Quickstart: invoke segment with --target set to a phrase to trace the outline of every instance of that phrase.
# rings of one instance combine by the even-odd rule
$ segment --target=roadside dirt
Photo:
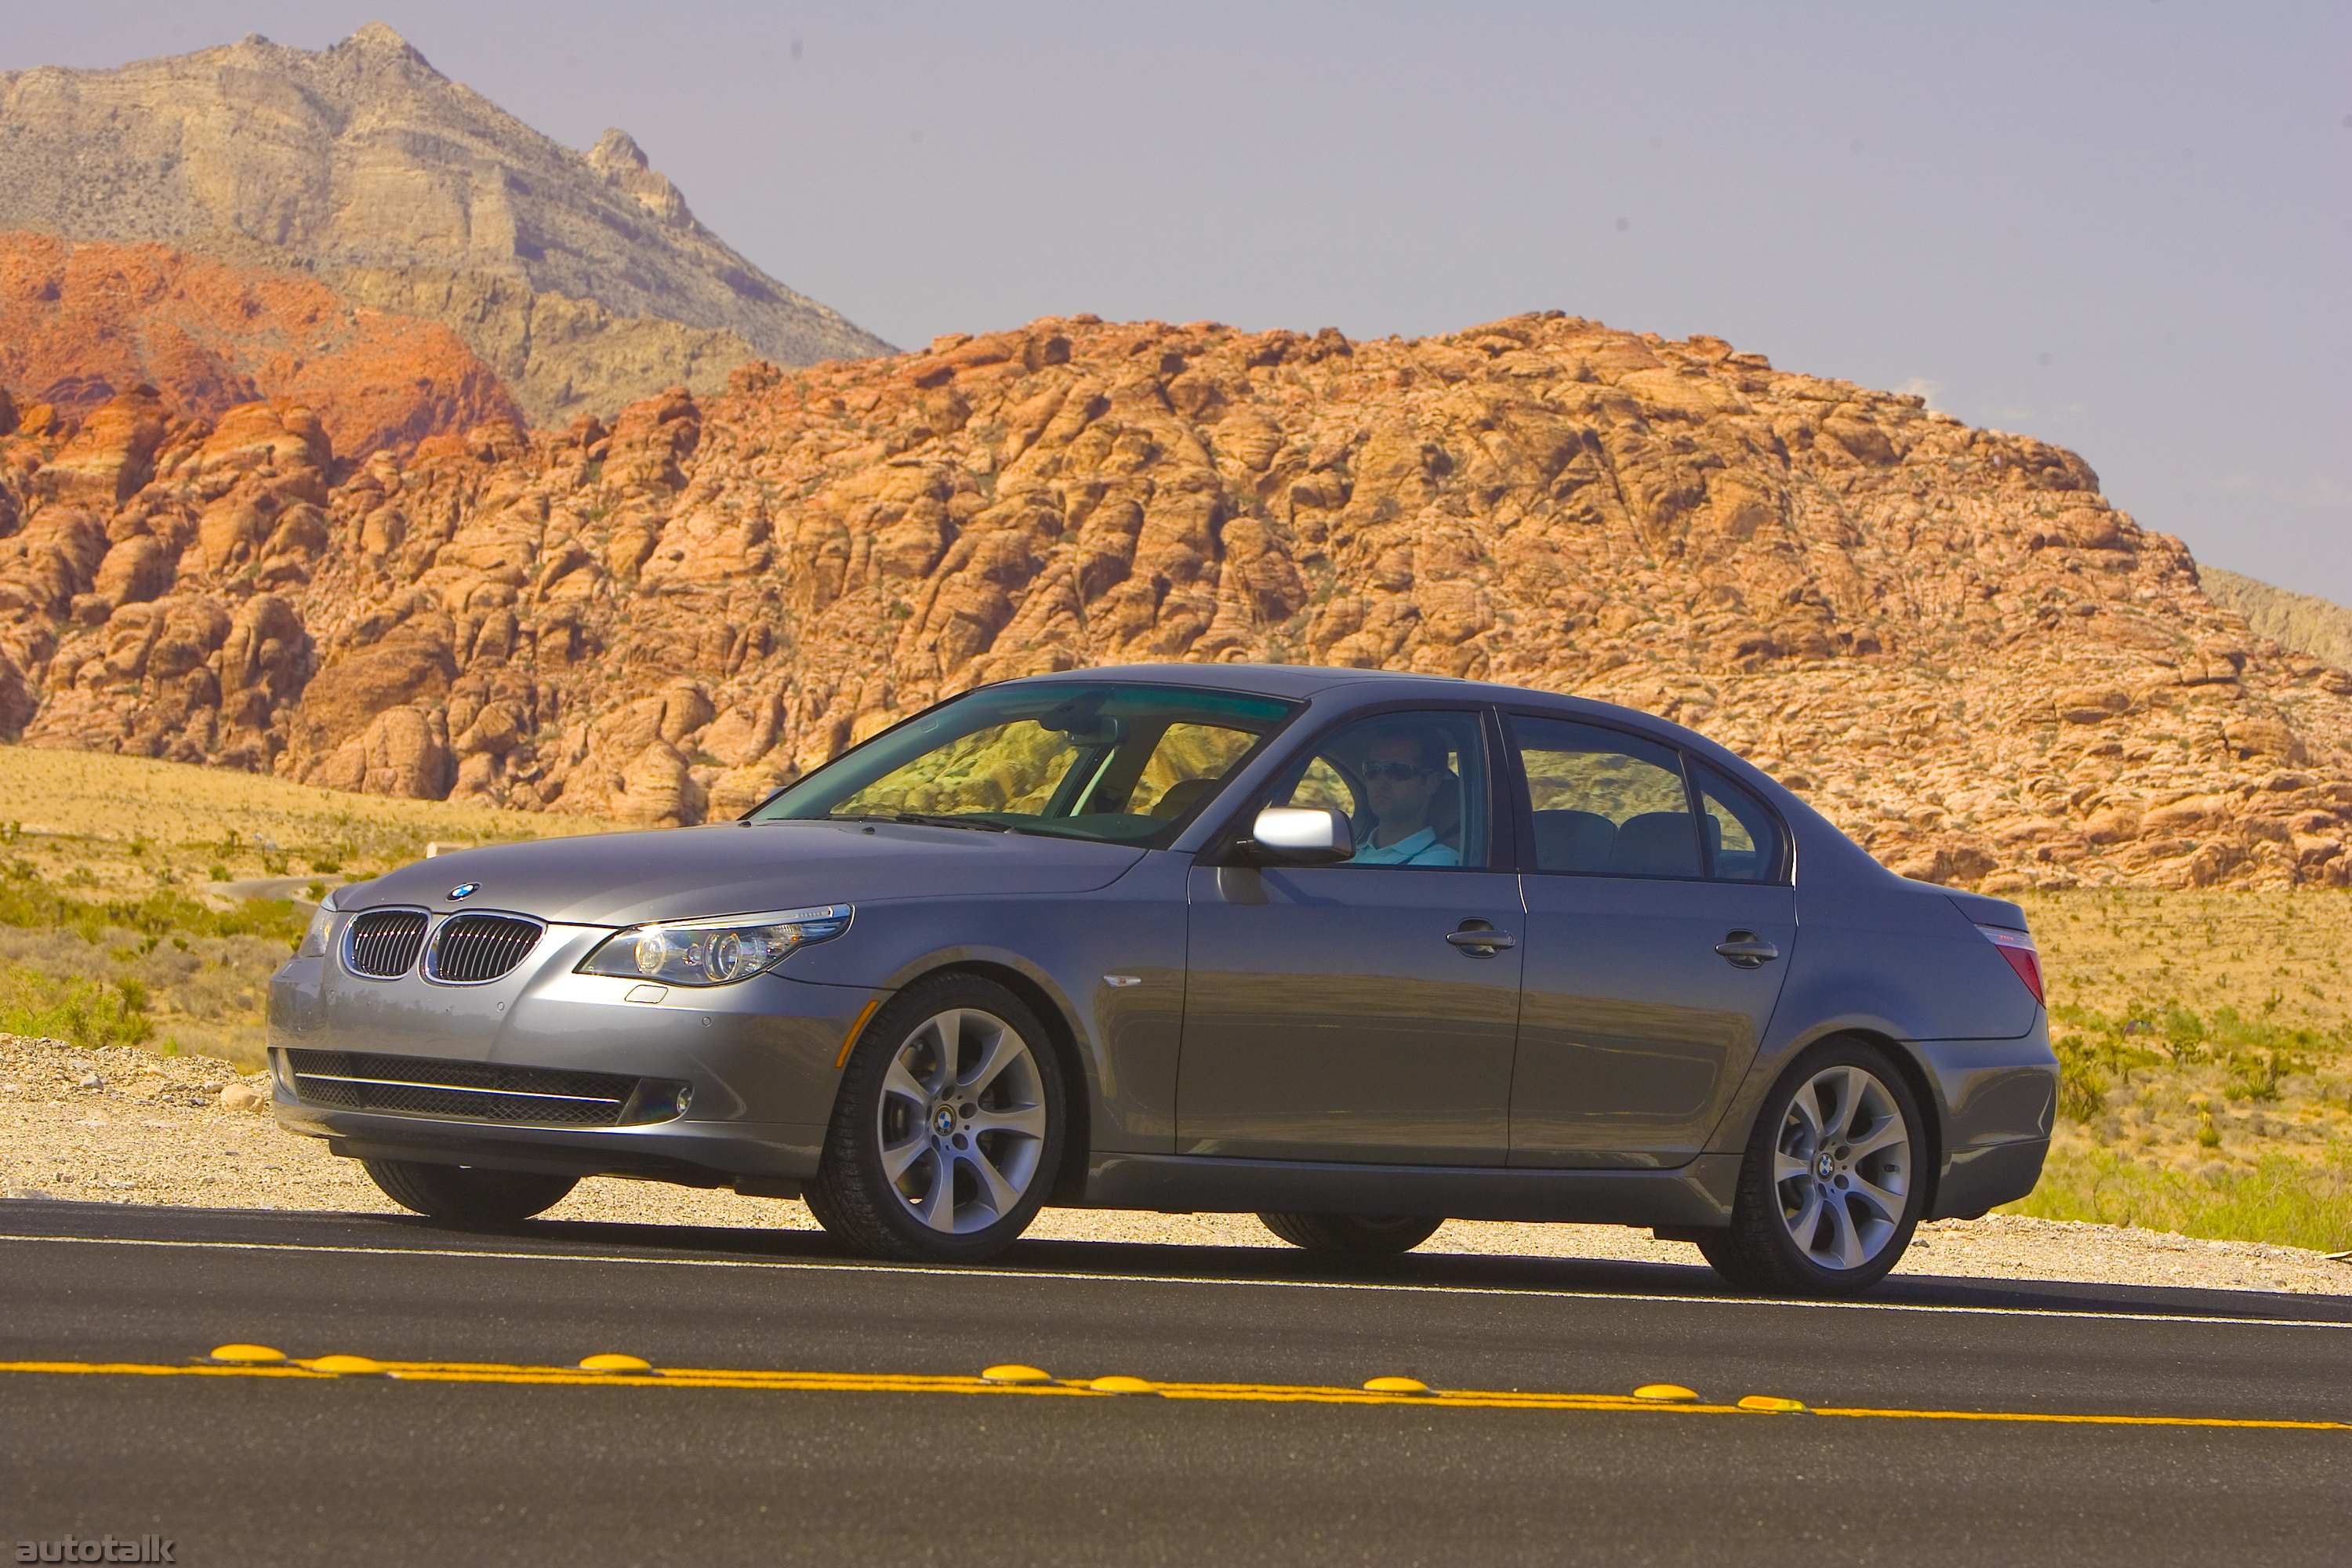
[[[353,1163],[329,1155],[322,1142],[281,1131],[267,1111],[267,1079],[215,1059],[121,1047],[85,1052],[57,1042],[0,1035],[0,1189],[9,1200],[75,1199],[166,1205],[400,1213]],[[1923,1226],[1898,1273],[2352,1296],[2352,1266],[2302,1248],[2198,1239],[2144,1230],[1999,1215]],[[547,1215],[550,1219],[806,1229],[816,1225],[801,1203],[614,1180],[589,1180]],[[1623,1227],[1452,1221],[1422,1247],[1425,1252],[1700,1263],[1696,1248]],[[1209,1246],[1282,1247],[1252,1216],[1051,1209],[1028,1232],[1040,1238]]]

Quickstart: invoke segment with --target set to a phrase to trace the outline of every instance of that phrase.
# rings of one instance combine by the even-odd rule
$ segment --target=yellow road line
[[[992,1394],[1090,1398],[1129,1397],[1091,1389],[1084,1379],[1009,1384],[966,1376],[683,1368],[641,1373],[599,1373],[572,1367],[493,1363],[386,1361],[375,1363],[381,1372],[359,1375],[406,1382],[548,1386],[715,1388],[762,1391]],[[1618,1394],[1499,1391],[1436,1391],[1427,1394],[1391,1394],[1336,1385],[1291,1385],[1241,1383],[1151,1383],[1150,1393],[1171,1400],[1742,1415],[1758,1414],[1735,1405],[1645,1400]],[[1825,1407],[1810,1410],[1813,1415],[1856,1418],[2289,1430],[2352,1430],[2352,1422],[2206,1417]],[[353,1375],[313,1369],[298,1362],[263,1365],[25,1361],[0,1363],[0,1373],[28,1373],[257,1378],[325,1382]]]
[[[2248,1419],[2033,1413],[1956,1412],[1816,1407],[1812,1415],[1846,1417],[2123,1426],[2266,1428],[2271,1429],[2352,1430],[2352,1423],[2298,1421],[2277,1419]]]

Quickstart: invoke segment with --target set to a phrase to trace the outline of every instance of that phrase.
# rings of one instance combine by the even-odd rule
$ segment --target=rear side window
[[[1693,879],[1705,876],[1699,842],[1700,820],[1691,810],[1678,752],[1672,748],[1600,726],[1514,715],[1507,721],[1528,793],[1537,869],[1589,874]]]
[[[1696,763],[1693,770],[1699,790],[1716,879],[1743,882],[1779,883],[1787,880],[1786,842],[1776,820],[1757,798],[1706,764]]]

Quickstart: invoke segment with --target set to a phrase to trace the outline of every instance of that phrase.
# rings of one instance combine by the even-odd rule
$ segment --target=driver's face
[[[1366,779],[1368,804],[1373,816],[1386,828],[1413,833],[1427,826],[1428,811],[1442,776],[1436,772],[1419,772],[1402,780],[1387,776],[1385,768]],[[1409,763],[1417,769],[1422,766],[1419,748],[1408,740],[1386,739],[1375,742],[1367,752],[1367,762]]]

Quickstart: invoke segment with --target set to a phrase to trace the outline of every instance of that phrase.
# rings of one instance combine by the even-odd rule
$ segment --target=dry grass
[[[2250,892],[2084,889],[2022,896],[2049,971],[2053,1040],[2062,1059],[2062,1100],[2051,1161],[2040,1189],[2011,1211],[2056,1218],[2092,1218],[2220,1238],[2283,1241],[2334,1251],[2352,1245],[2352,988],[2343,965],[2352,951],[2352,894],[2340,889]]]
[[[337,793],[260,776],[139,758],[0,745],[0,1029],[70,1038],[86,1047],[140,1041],[255,1066],[262,1059],[266,984],[308,920],[309,905],[329,889],[414,862],[436,843],[445,850],[530,837],[610,831],[611,822]],[[288,877],[303,879],[292,900],[248,900],[222,894],[220,884]]]
[[[270,777],[142,758],[0,745],[0,843],[40,869],[44,878],[99,897],[141,897],[158,887],[194,888],[207,882],[292,876],[315,877],[331,886],[421,858],[429,842],[454,848],[523,838],[608,831],[617,825],[595,819],[347,794],[286,783]]]

